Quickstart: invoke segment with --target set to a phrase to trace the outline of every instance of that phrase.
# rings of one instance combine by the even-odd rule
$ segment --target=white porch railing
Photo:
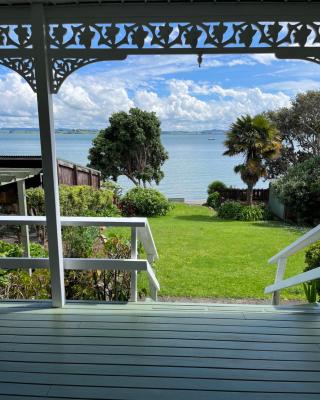
[[[131,259],[125,259],[64,258],[63,263],[65,270],[93,270],[91,269],[131,271],[130,301],[137,301],[137,271],[146,271],[149,279],[152,299],[157,300],[157,292],[161,289],[158,281],[151,266],[154,261],[158,259],[158,255],[147,218],[122,218],[100,217],[61,217],[61,226],[92,226],[115,227],[127,227],[131,228]],[[12,257],[8,258],[0,258],[0,268],[5,269],[22,269],[49,268],[50,265],[49,258]],[[33,225],[46,225],[46,216],[0,216],[0,225],[20,225],[24,226]],[[147,255],[147,260],[138,259],[138,238],[141,241]]]
[[[274,264],[277,263],[277,268],[275,280],[275,283],[265,288],[265,293],[273,293],[272,303],[276,305],[279,304],[280,298],[279,290],[309,281],[320,278],[320,267],[294,276],[286,279],[283,279],[287,262],[287,258],[314,243],[320,240],[320,225],[316,226],[316,227],[309,231],[287,247],[271,258],[269,261],[270,264]]]

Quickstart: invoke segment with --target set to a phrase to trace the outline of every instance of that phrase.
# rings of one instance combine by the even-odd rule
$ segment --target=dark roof
[[[0,168],[42,168],[42,159],[40,155],[0,155]],[[100,172],[94,169],[66,160],[61,159],[57,159],[57,163],[60,165],[67,165],[70,167],[76,166],[82,170],[91,171],[95,173],[100,175]]]
[[[294,3],[307,3],[314,2],[312,3],[320,2],[320,0],[0,0],[0,6],[8,6],[17,5],[17,6],[34,4],[39,3],[52,6],[67,5],[85,4],[120,3],[160,3],[180,3],[199,2],[204,3],[208,2],[225,3],[259,3],[263,2],[268,3],[277,3],[281,2]]]

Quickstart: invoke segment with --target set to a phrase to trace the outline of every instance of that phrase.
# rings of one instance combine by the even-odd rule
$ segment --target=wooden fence
[[[100,184],[101,176],[100,172],[87,167],[81,166],[61,159],[57,159],[57,168],[59,184],[63,184],[71,186],[80,185],[87,185],[97,189],[100,188]],[[26,168],[30,167],[35,168],[42,168],[41,156],[23,156],[19,157],[13,156],[0,156],[0,166],[2,165],[8,168],[11,166],[15,168]],[[15,207],[18,199],[17,188],[16,181],[5,185],[0,186],[0,206],[11,206]],[[26,188],[42,186],[42,174],[39,174],[25,180]]]
[[[247,189],[228,188],[220,192],[221,196],[221,197],[225,199],[225,200],[246,201],[247,197]],[[254,189],[253,194],[253,201],[255,202],[259,202],[268,203],[269,199],[269,189]]]

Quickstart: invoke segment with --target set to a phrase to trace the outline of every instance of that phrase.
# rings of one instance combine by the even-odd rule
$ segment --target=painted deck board
[[[2,302],[0,306],[0,400],[37,399],[133,399],[222,400],[309,400],[318,399],[320,395],[320,308],[316,306],[299,306],[289,307],[181,304],[144,303],[140,304],[90,304],[81,302],[69,304],[63,309],[52,309],[48,302]]]

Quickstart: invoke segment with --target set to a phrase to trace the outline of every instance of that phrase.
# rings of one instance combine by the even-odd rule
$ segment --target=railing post
[[[131,259],[136,260],[138,257],[138,247],[137,232],[137,228],[132,226],[131,231]],[[137,271],[132,271],[131,274],[130,298],[131,303],[132,302],[137,302]]]
[[[26,195],[25,180],[19,180],[21,181],[17,181],[18,203],[19,214],[24,216],[27,215],[27,208]],[[21,243],[23,247],[24,251],[24,257],[30,257],[30,249],[29,230],[28,225],[21,225]],[[31,277],[32,273],[32,269],[29,269],[29,274]]]
[[[283,278],[286,266],[287,260],[287,258],[280,258],[278,261],[277,265],[277,270],[275,279],[275,283],[277,283],[283,280]],[[272,304],[275,305],[279,305],[280,303],[280,291],[274,291],[272,297]]]
[[[43,182],[45,195],[45,204],[47,225],[48,245],[50,264],[52,295],[52,303],[54,307],[62,307],[65,302],[64,273],[61,233],[59,194],[55,141],[54,123],[52,97],[50,86],[51,67],[49,61],[47,50],[48,42],[47,24],[45,19],[44,8],[42,4],[32,4],[32,34],[35,57],[34,56],[37,93],[38,112],[43,174],[44,176]]]

